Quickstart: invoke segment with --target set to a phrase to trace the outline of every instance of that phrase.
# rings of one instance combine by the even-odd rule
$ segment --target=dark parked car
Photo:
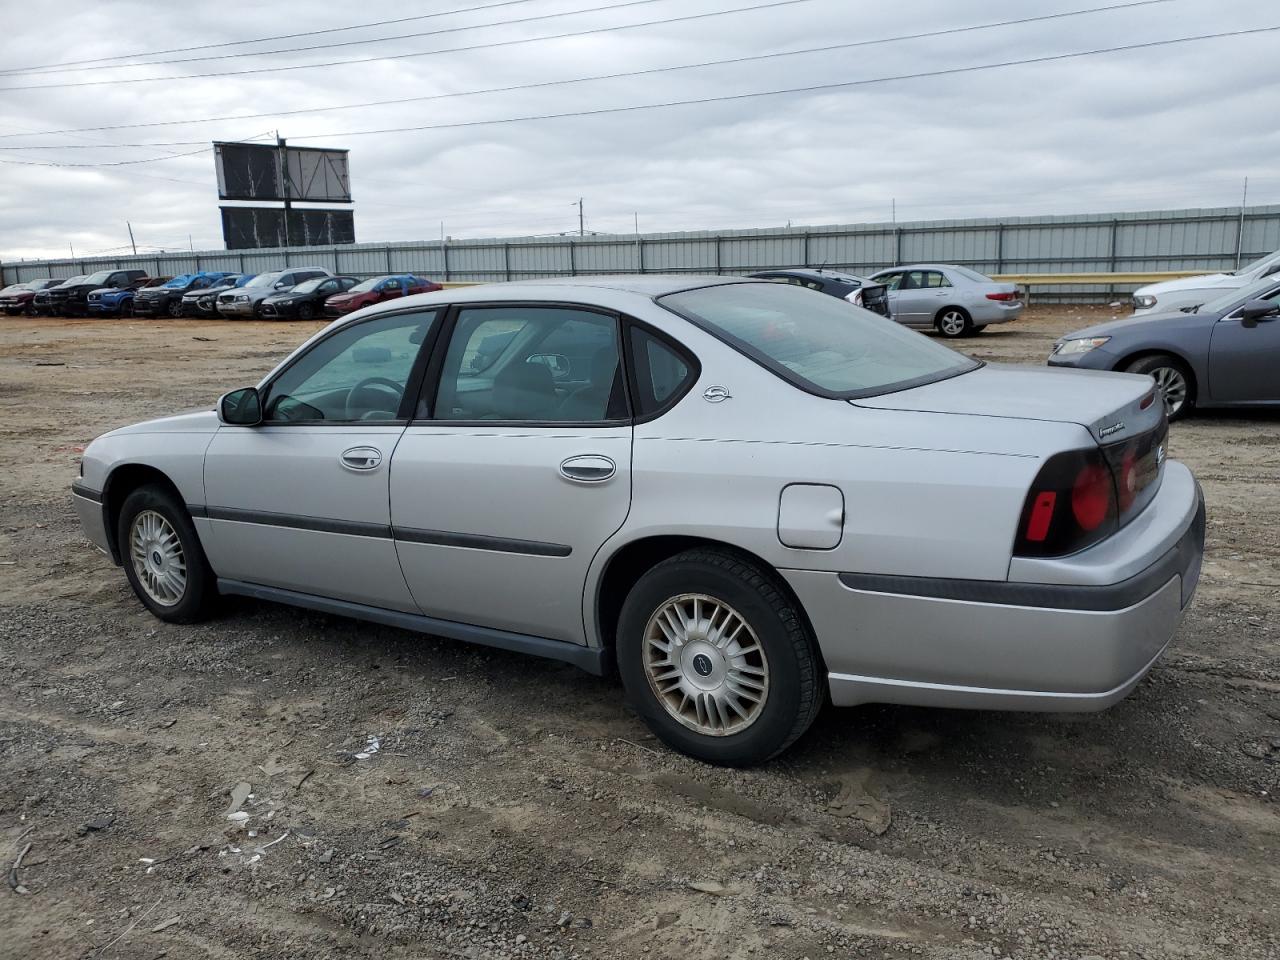
[[[131,316],[134,296],[137,290],[160,285],[168,281],[170,277],[143,277],[124,287],[118,288],[106,287],[92,291],[87,298],[87,311],[92,316]]]
[[[34,299],[37,293],[62,283],[60,279],[43,278],[12,284],[0,290],[0,308],[9,315],[25,314],[30,315],[34,314]]]
[[[1075,331],[1057,340],[1048,361],[1051,366],[1150,374],[1161,389],[1170,420],[1187,415],[1194,407],[1280,407],[1280,276],[1269,276],[1242,288],[1230,289],[1199,306],[1135,316]]]
[[[750,278],[771,280],[802,286],[840,298],[884,316],[889,317],[887,287],[875,281],[853,275],[822,270],[798,269],[764,271],[752,274]]]
[[[340,316],[372,304],[408,295],[438,291],[444,288],[440,284],[414,275],[385,275],[368,279],[352,287],[349,291],[332,296],[325,302],[324,312],[330,316]]]
[[[183,295],[194,290],[207,289],[230,274],[223,272],[202,272],[180,275],[159,286],[139,291],[135,296],[133,306],[135,316],[152,316],[167,315],[173,318],[181,317],[181,307]]]
[[[120,289],[128,288],[135,282],[146,278],[146,270],[117,270],[107,269],[80,278],[77,282],[67,281],[50,289],[49,306],[51,314],[67,316],[79,316],[87,313],[87,300],[90,293],[101,288]]]
[[[243,286],[254,278],[255,274],[232,274],[222,278],[207,288],[192,290],[182,296],[181,305],[181,316],[188,317],[218,318],[216,303],[218,294]]]
[[[288,291],[272,294],[261,301],[258,312],[260,317],[267,320],[292,319],[309,320],[323,313],[326,300],[335,295],[343,293],[357,285],[358,278],[347,276],[318,277],[303,281]]]
[[[37,315],[44,316],[52,316],[56,313],[54,294],[63,287],[75,286],[82,283],[87,279],[87,275],[78,275],[61,281],[36,293],[32,301],[33,312]]]

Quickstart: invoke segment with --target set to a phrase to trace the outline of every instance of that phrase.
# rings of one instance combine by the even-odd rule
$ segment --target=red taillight
[[[1012,301],[1017,300],[1021,297],[1018,291],[1012,292],[998,292],[985,294],[987,299],[995,301]]]
[[[1073,517],[1081,529],[1091,533],[1102,525],[1111,511],[1115,500],[1115,486],[1109,470],[1102,463],[1091,463],[1084,466],[1077,475],[1072,489],[1071,504]]]
[[[1151,406],[1155,399],[1156,395],[1156,391],[1154,390],[1143,398],[1139,406],[1140,410],[1146,410]]]
[[[1026,528],[1025,536],[1028,541],[1040,543],[1046,539],[1050,530],[1057,494],[1051,491],[1037,493]]]

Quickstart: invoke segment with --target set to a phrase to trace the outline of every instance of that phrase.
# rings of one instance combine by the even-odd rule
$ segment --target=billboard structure
[[[355,243],[353,214],[350,208],[293,210],[293,202],[336,204],[352,204],[347,149],[289,147],[283,138],[273,144],[214,142],[215,163],[219,200],[279,203],[283,206],[221,207],[224,237],[228,249],[346,243]]]

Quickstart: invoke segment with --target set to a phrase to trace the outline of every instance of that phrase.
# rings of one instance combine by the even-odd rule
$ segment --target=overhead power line
[[[0,69],[0,75],[54,70],[76,65],[99,64],[119,60],[224,48],[258,43],[301,38],[418,21],[527,3],[534,0],[501,0],[497,2],[420,15],[375,21],[287,34],[149,51],[145,51],[49,64]]]
[[[544,114],[367,130],[290,135],[290,140],[311,140],[476,127],[534,121],[607,115],[683,106],[740,101],[751,99],[844,89],[910,80],[959,75],[1013,67],[1062,61],[1120,52],[1157,48],[1186,43],[1269,33],[1280,31],[1279,25],[1120,45],[1067,53],[863,79],[709,97]],[[66,164],[66,166],[110,166],[114,164]],[[18,162],[0,160],[0,164]]]
[[[105,86],[221,77],[254,75],[380,62],[395,61],[483,49],[506,47],[670,24],[704,20],[733,14],[773,9],[811,2],[813,0],[771,0],[767,2],[715,11],[619,25],[606,26],[537,37],[520,38],[434,50],[317,63],[284,65],[243,70],[164,76],[0,87],[0,93],[25,90],[61,89],[94,86]]]
[[[0,139],[44,135],[62,135],[115,130],[149,128],[272,118],[399,105],[496,93],[503,93],[642,76],[717,66],[732,65],[828,52],[889,43],[938,37],[1099,13],[1169,2],[1174,0],[1138,0],[1132,2],[949,28],[793,50],[573,78],[383,100],[305,108],[275,112],[124,124],[23,133],[0,134]]]
[[[43,76],[72,72],[130,69],[142,66],[157,66],[205,62],[232,59],[304,52],[428,37],[489,28],[530,23],[590,13],[606,12],[667,1],[663,0],[626,0],[616,3],[479,24],[454,26],[434,30],[363,39],[349,40],[269,50],[260,50],[196,57],[150,61],[142,63],[103,64],[91,67],[61,67],[35,71],[5,72],[4,76]]]

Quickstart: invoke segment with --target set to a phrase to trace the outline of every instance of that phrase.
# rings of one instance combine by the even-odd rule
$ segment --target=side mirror
[[[1280,304],[1267,300],[1256,299],[1247,301],[1243,306],[1240,313],[1240,318],[1244,327],[1249,328],[1254,328],[1260,320],[1273,318],[1280,314]]]
[[[229,392],[221,397],[218,404],[218,414],[221,422],[228,425],[255,426],[262,422],[261,398],[256,387],[247,387]]]

